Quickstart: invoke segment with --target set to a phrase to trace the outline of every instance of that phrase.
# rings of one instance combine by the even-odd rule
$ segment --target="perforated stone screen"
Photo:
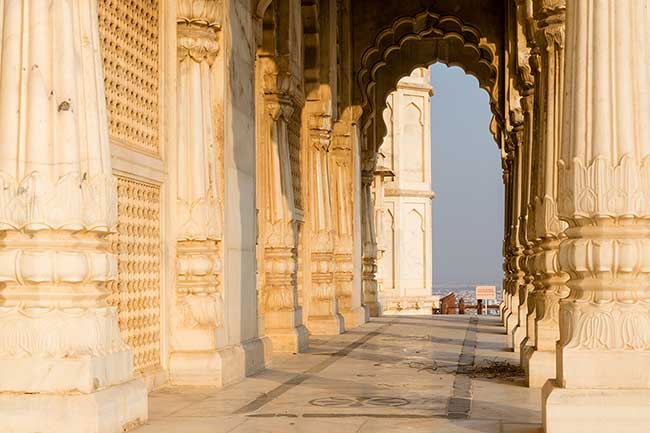
[[[109,301],[118,308],[119,325],[125,342],[133,348],[135,369],[139,371],[154,369],[160,366],[161,327],[160,252],[161,235],[160,228],[160,186],[145,183],[118,176],[118,222],[117,233],[111,235],[113,251],[118,255],[118,280],[111,283],[112,295]]]
[[[159,133],[159,0],[99,0],[99,26],[104,66],[106,97],[109,119],[109,132],[112,140],[145,153],[156,155],[160,155]]]

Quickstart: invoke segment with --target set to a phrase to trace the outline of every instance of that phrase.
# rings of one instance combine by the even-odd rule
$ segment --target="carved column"
[[[523,148],[523,117],[520,109],[511,111],[512,130],[509,134],[508,152],[512,154],[512,163],[513,169],[510,177],[511,185],[511,224],[508,237],[509,241],[508,250],[508,287],[510,311],[506,317],[506,333],[511,336],[519,322],[520,287],[525,284],[524,278],[525,274],[522,269],[524,257],[524,249],[520,242],[519,235],[520,218],[522,206],[522,190],[524,163]]]
[[[537,96],[535,92],[535,79],[531,66],[532,58],[536,57],[536,47],[534,41],[534,26],[532,6],[532,0],[517,0],[516,9],[519,30],[516,39],[518,48],[517,71],[517,88],[521,95],[521,105],[524,118],[524,187],[522,205],[523,214],[520,218],[519,239],[524,248],[524,257],[522,269],[525,273],[524,280],[525,284],[520,287],[519,333],[515,332],[513,336],[513,346],[515,350],[519,349],[521,353],[520,357],[522,367],[526,369],[528,356],[534,344],[535,336],[534,320],[535,316],[535,303],[532,294],[537,273],[535,257],[540,251],[538,246],[539,242],[533,229],[535,218],[532,204],[534,195],[536,191],[536,181],[539,169],[535,131],[537,120],[534,110],[534,102]]]
[[[310,114],[308,128],[309,140],[308,159],[310,180],[309,185],[310,206],[311,250],[311,290],[309,294],[310,309],[309,309],[308,326],[310,333],[316,335],[335,335],[345,331],[343,316],[340,314],[336,293],[335,277],[336,267],[334,248],[334,230],[332,212],[331,185],[328,153],[331,142],[332,129],[330,116],[326,114]]]
[[[541,387],[547,379],[555,377],[555,349],[559,334],[558,316],[560,299],[569,294],[565,285],[568,275],[559,269],[557,254],[566,224],[558,219],[556,199],[558,174],[557,163],[562,127],[561,123],[563,98],[565,6],[564,0],[535,1],[534,12],[537,23],[536,37],[538,48],[534,66],[536,81],[536,117],[538,124],[536,136],[539,168],[535,195],[533,199],[532,208],[535,218],[533,230],[537,239],[539,252],[535,257],[535,268],[538,274],[532,296],[535,304],[534,333],[534,347],[528,352],[526,361],[529,387]]]
[[[335,124],[332,145],[330,167],[333,193],[332,204],[336,237],[335,244],[335,256],[336,268],[334,276],[339,309],[344,318],[346,327],[351,328],[361,325],[366,321],[365,309],[361,305],[361,296],[355,296],[354,275],[353,201],[354,197],[352,168],[353,164],[353,128],[356,126],[347,121],[340,121]]]
[[[560,217],[568,223],[565,240],[560,244],[559,255],[560,268],[568,274],[569,296],[560,302],[560,340],[558,346],[557,379],[547,382],[543,389],[544,423],[546,433],[646,432],[650,423],[650,290],[650,152],[650,48],[647,43],[650,37],[650,0],[621,1],[617,0],[572,0],[567,2],[566,64],[563,139],[560,147],[558,209]]]
[[[110,252],[106,236],[117,224],[117,188],[112,174],[98,25],[98,13],[96,0],[54,0],[45,5],[30,1],[3,2],[0,87],[0,430],[16,432],[120,432],[145,421],[147,417],[147,394],[144,385],[133,378],[133,355],[120,336],[116,309],[107,305],[108,290],[106,283],[117,278],[117,257]]]
[[[533,256],[535,249],[535,239],[528,236],[528,225],[532,224],[533,218],[530,214],[528,207],[530,196],[533,168],[533,121],[532,117],[533,101],[532,77],[528,72],[523,86],[521,100],[523,119],[520,144],[522,161],[521,182],[521,200],[519,222],[517,234],[519,243],[523,249],[519,267],[524,274],[518,289],[519,293],[519,304],[517,309],[518,321],[517,325],[513,331],[512,340],[512,347],[515,352],[519,352],[523,344],[534,341],[534,337],[528,340],[526,338],[534,330],[528,328],[529,303],[530,305],[529,295],[532,291],[534,278]]]
[[[289,137],[289,126],[295,110],[300,110],[302,103],[290,95],[294,93],[290,74],[276,71],[273,59],[264,59],[260,62],[265,63],[264,86],[264,121],[262,125],[263,135],[258,146],[257,162],[258,170],[258,206],[261,225],[261,242],[263,246],[264,279],[261,296],[261,307],[264,318],[265,333],[272,339],[274,351],[285,352],[304,352],[308,347],[308,332],[303,323],[302,310],[298,302],[298,242],[299,232],[297,212],[294,196]]]
[[[374,178],[374,169],[362,170],[362,192],[362,240],[363,244],[362,257],[362,283],[363,303],[368,310],[370,317],[377,317],[381,316],[382,312],[381,306],[378,300],[377,285],[377,247],[374,223],[374,211],[375,207],[372,197],[372,186]]]
[[[502,288],[502,304],[500,310],[502,324],[505,328],[507,320],[511,313],[511,299],[509,291],[511,274],[509,265],[511,255],[509,237],[511,223],[512,203],[512,153],[507,151],[507,149],[502,149],[502,176],[504,184],[504,238],[502,246],[504,278]]]
[[[217,35],[220,27],[221,5],[218,0],[181,0],[177,4],[178,79],[178,111],[176,170],[177,199],[176,204],[176,283],[175,300],[172,311],[173,333],[170,361],[170,379],[177,384],[210,385],[221,386],[233,380],[225,375],[220,348],[226,344],[223,334],[224,303],[220,285],[222,236],[221,220],[220,173],[217,145],[214,128],[213,95],[210,83],[210,71],[219,49]]]

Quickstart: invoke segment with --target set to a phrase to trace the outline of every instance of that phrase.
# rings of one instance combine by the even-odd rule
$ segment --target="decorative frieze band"
[[[564,349],[573,350],[608,350],[631,351],[650,351],[650,299],[640,303],[614,302],[592,302],[580,300],[564,304],[561,312],[563,325],[561,331],[561,339]]]
[[[559,212],[564,218],[576,220],[596,220],[604,218],[650,218],[650,157],[646,157],[641,160],[629,154],[625,154],[615,161],[605,156],[598,156],[589,163],[580,158],[574,158],[569,161],[559,160],[559,180],[560,184],[559,205]]]
[[[98,174],[90,177],[86,172],[71,172],[53,182],[48,175],[36,171],[19,180],[8,174],[0,172],[0,230],[40,230],[44,229],[59,230],[97,230],[107,232],[114,228],[117,223],[117,194],[116,181],[111,174]]]

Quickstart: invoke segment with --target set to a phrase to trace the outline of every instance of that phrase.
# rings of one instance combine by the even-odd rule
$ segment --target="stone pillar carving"
[[[330,177],[332,181],[332,207],[336,237],[335,244],[335,256],[336,268],[334,276],[337,298],[340,312],[344,318],[346,327],[351,328],[361,325],[366,322],[366,313],[360,302],[361,298],[358,294],[356,297],[354,291],[360,289],[354,287],[354,272],[353,201],[354,197],[353,182],[353,154],[354,126],[347,121],[340,121],[335,124],[331,152]]]
[[[521,132],[517,133],[522,160],[521,183],[521,198],[519,215],[518,240],[523,250],[520,265],[521,270],[524,274],[523,281],[518,287],[519,295],[519,304],[517,309],[518,323],[513,331],[512,340],[513,351],[517,352],[521,350],[524,354],[527,348],[534,340],[533,334],[534,326],[529,326],[529,317],[534,316],[534,309],[529,296],[534,287],[533,283],[535,275],[533,256],[536,249],[536,238],[529,236],[529,228],[534,220],[530,208],[530,204],[536,167],[534,160],[534,119],[533,114],[534,92],[534,80],[529,61],[531,55],[532,23],[532,0],[517,0],[514,5],[516,18],[516,34],[513,40],[516,51],[516,73],[514,77],[514,85],[520,97],[519,102],[521,106],[522,121]]]
[[[509,311],[506,317],[506,333],[511,336],[519,322],[520,287],[525,284],[524,278],[525,274],[522,269],[524,257],[524,248],[521,244],[519,237],[520,218],[522,205],[522,190],[524,163],[523,150],[522,144],[524,135],[523,116],[519,108],[511,112],[512,129],[509,134],[507,146],[511,157],[513,170],[510,176],[511,186],[511,223],[508,236],[509,243],[507,256],[509,261],[507,265],[508,275],[508,285],[506,289],[509,296]]]
[[[517,324],[513,330],[512,339],[512,347],[515,352],[519,352],[523,344],[532,343],[534,338],[526,339],[534,329],[527,329],[530,304],[529,295],[534,288],[534,269],[533,256],[535,249],[535,238],[528,237],[528,225],[533,223],[533,218],[528,209],[531,187],[533,167],[533,94],[533,81],[527,69],[526,76],[523,80],[521,103],[523,118],[520,144],[522,161],[521,198],[519,222],[517,234],[519,243],[522,249],[522,255],[520,259],[520,268],[524,275],[518,288],[519,294],[519,304],[517,308]]]
[[[133,352],[121,338],[115,308],[107,305],[107,283],[117,278],[117,258],[110,252],[106,236],[117,224],[117,197],[116,182],[112,175],[99,34],[97,2],[93,0],[56,1],[43,6],[30,1],[4,2],[2,10],[0,81],[0,276],[0,430],[16,432],[120,432],[145,421],[147,417],[147,394],[144,384],[133,379]]]
[[[335,273],[337,269],[334,248],[334,232],[332,208],[329,151],[332,138],[331,115],[311,113],[308,117],[308,129],[309,139],[308,159],[310,180],[309,185],[311,244],[311,289],[309,295],[310,305],[309,309],[308,326],[310,333],[316,335],[335,335],[345,331],[343,316],[340,313],[336,294]]]
[[[264,260],[264,277],[261,298],[261,307],[264,318],[265,333],[272,339],[274,351],[285,352],[302,352],[308,348],[308,332],[303,323],[302,310],[298,302],[298,244],[299,232],[297,212],[295,204],[289,145],[289,126],[295,110],[300,110],[303,103],[294,96],[298,92],[293,91],[291,75],[277,71],[274,61],[270,59],[260,59],[264,64],[264,112],[263,135],[258,146],[258,208],[260,212],[261,229]]]
[[[507,149],[502,149],[502,177],[504,185],[504,238],[502,246],[504,279],[502,285],[502,302],[500,310],[502,324],[505,328],[507,322],[507,318],[511,315],[511,299],[509,291],[510,287],[510,281],[511,275],[509,266],[511,259],[509,236],[511,223],[512,203],[512,153],[507,151]]]
[[[221,172],[214,128],[213,95],[210,83],[211,67],[219,51],[217,36],[220,28],[222,4],[217,0],[180,0],[177,4],[178,86],[176,176],[177,193],[176,208],[176,282],[175,301],[172,308],[172,352],[170,358],[170,378],[175,384],[214,385],[221,386],[232,380],[224,376],[219,348],[225,344],[223,336],[224,306],[220,280],[222,257],[221,199],[220,194]]]
[[[543,421],[547,433],[600,433],[617,431],[644,432],[650,423],[650,377],[647,366],[650,362],[650,102],[649,46],[650,0],[623,1],[615,0],[572,0],[567,2],[565,101],[563,117],[563,138],[560,148],[559,171],[558,214],[569,225],[559,249],[560,268],[569,275],[568,286],[571,292],[560,303],[557,379],[546,382],[543,391]]]
[[[382,312],[381,306],[378,300],[377,283],[377,247],[375,231],[374,214],[375,207],[372,196],[372,186],[374,178],[374,169],[362,170],[361,188],[362,202],[362,240],[363,244],[362,257],[362,283],[363,303],[368,310],[370,317],[380,317]]]
[[[547,379],[555,377],[555,348],[559,335],[558,315],[559,311],[559,300],[569,294],[565,285],[568,275],[559,269],[557,254],[566,224],[559,220],[557,212],[557,182],[558,178],[557,163],[562,127],[561,122],[562,116],[564,65],[565,0],[556,0],[551,2],[537,0],[534,4],[534,14],[537,24],[536,41],[538,48],[531,62],[536,78],[536,120],[538,124],[536,138],[538,150],[537,159],[539,165],[534,196],[531,205],[531,211],[535,216],[531,235],[538,239],[537,252],[534,257],[537,275],[534,291],[531,296],[535,306],[534,329],[534,344],[528,352],[524,361],[528,375],[529,387],[541,387]]]

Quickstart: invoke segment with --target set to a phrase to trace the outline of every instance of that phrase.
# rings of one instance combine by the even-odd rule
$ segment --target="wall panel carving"
[[[161,295],[160,282],[160,246],[161,242],[160,223],[160,187],[123,177],[118,177],[118,221],[117,232],[111,235],[113,251],[118,255],[118,280],[110,283],[112,294],[108,302],[117,307],[119,324],[125,342],[134,350],[134,368],[139,371],[148,370],[160,366]]]
[[[395,241],[395,223],[393,213],[391,209],[387,209],[383,216],[384,220],[383,224],[384,236],[384,253],[382,259],[382,269],[383,289],[395,289],[395,250],[396,246]]]
[[[424,225],[424,218],[416,209],[412,209],[408,212],[407,216],[404,234],[405,244],[408,247],[405,252],[406,260],[401,263],[404,268],[405,286],[418,288],[423,286],[425,277],[424,260],[426,247]]]
[[[144,152],[155,155],[160,155],[159,138],[159,11],[160,7],[158,0],[99,0],[99,27],[102,44],[107,108],[109,115],[109,134],[112,140]]]
[[[403,172],[406,181],[417,182],[424,182],[424,124],[421,111],[420,106],[424,104],[422,96],[418,98],[409,96],[404,99],[409,103],[403,108],[404,116],[402,134],[401,140],[404,146],[403,150],[409,158],[404,158],[405,165]]]

